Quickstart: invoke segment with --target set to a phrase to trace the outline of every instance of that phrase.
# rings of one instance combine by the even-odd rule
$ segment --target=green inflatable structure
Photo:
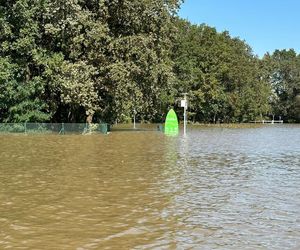
[[[166,117],[165,124],[165,126],[164,131],[166,135],[178,135],[179,131],[178,119],[176,114],[174,110],[172,108],[168,113]]]

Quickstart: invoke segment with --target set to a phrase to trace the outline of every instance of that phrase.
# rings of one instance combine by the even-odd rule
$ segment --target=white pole
[[[186,135],[186,129],[187,117],[187,113],[186,115],[187,111],[187,102],[186,93],[184,93],[184,98],[185,102],[184,109],[184,135]]]
[[[136,121],[135,120],[136,110],[134,108],[134,118],[133,116],[134,120],[134,129],[136,129]]]

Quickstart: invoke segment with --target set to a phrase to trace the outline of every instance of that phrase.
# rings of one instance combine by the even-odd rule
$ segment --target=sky
[[[267,52],[273,53],[275,49],[288,49],[293,48],[298,53],[300,53],[300,0],[185,0],[179,12],[179,16],[190,21],[192,24],[200,24],[204,23],[215,28],[220,32],[227,30],[234,37],[238,37],[243,40],[252,47],[254,54],[261,57]]]

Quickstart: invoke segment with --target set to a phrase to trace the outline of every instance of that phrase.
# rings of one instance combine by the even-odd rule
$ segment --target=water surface
[[[68,135],[64,136],[50,135],[0,135],[0,249],[177,249],[300,249],[300,126],[276,125],[269,125],[261,127],[232,129],[219,127],[190,127],[187,136],[168,137],[156,131],[140,132],[117,131],[107,135]]]

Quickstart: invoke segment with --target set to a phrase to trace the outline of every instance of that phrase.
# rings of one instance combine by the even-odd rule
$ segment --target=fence
[[[0,133],[12,133],[35,134],[47,134],[45,133],[54,134],[62,134],[60,135],[69,134],[78,134],[99,133],[106,134],[109,132],[110,126],[105,123],[94,124],[82,123],[0,123]]]

